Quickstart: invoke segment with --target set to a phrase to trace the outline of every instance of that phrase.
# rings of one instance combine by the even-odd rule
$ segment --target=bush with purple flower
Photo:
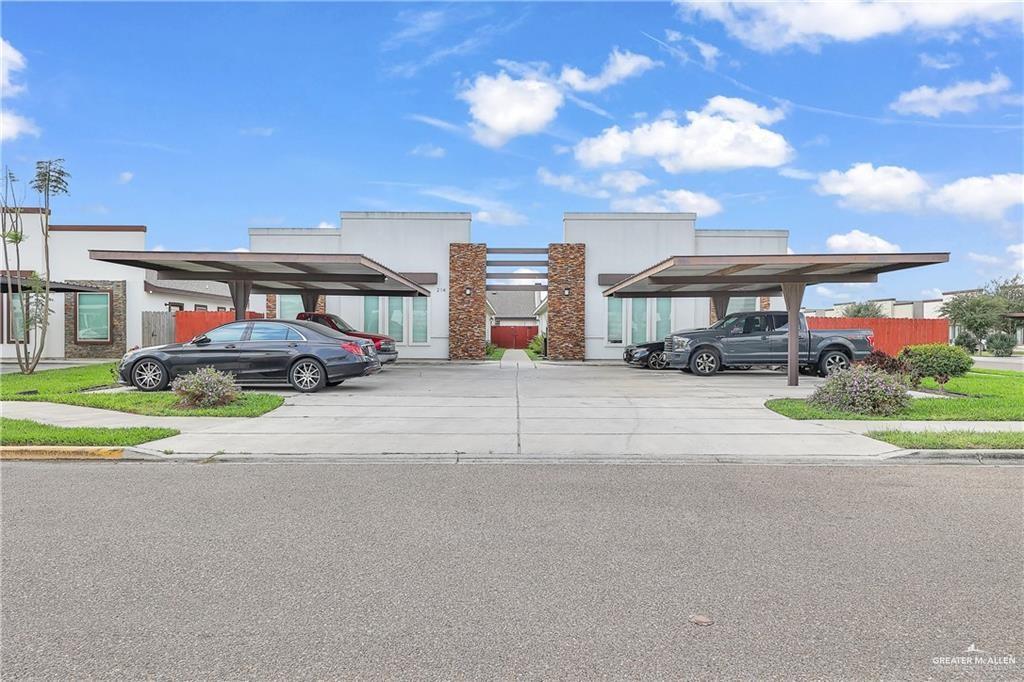
[[[907,378],[899,375],[891,374],[864,366],[854,366],[848,369],[836,372],[826,379],[825,383],[818,387],[807,401],[812,404],[830,410],[870,415],[886,416],[894,414],[908,407],[911,399],[908,391]]]

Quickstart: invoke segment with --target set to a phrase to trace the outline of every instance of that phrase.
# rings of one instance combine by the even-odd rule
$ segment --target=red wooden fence
[[[530,341],[538,335],[539,331],[539,327],[535,325],[533,326],[491,326],[491,343],[496,346],[509,349],[521,349],[526,348]]]
[[[898,354],[904,346],[931,343],[949,343],[949,324],[947,319],[872,318],[848,318],[806,317],[810,329],[843,329],[870,328],[873,333],[874,347],[892,355]]]
[[[174,315],[175,342],[185,342],[218,326],[234,321],[235,317],[234,311],[177,311]],[[263,314],[249,311],[246,319],[255,319],[264,317]]]

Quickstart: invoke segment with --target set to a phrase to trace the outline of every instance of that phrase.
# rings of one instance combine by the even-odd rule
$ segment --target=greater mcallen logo
[[[933,657],[932,661],[933,665],[950,666],[1017,666],[1016,656],[1010,655],[998,655],[978,648],[973,642],[969,647],[956,656],[941,656]]]

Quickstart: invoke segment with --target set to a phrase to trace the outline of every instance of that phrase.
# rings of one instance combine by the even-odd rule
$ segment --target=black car
[[[343,334],[320,324],[295,320],[260,319],[232,322],[218,327],[187,342],[170,344],[131,351],[122,358],[118,370],[120,384],[129,384],[143,391],[164,390],[176,376],[207,366],[233,374],[238,384],[287,383],[300,392],[313,392],[342,383],[345,379],[378,373],[381,368],[372,342]]]
[[[628,364],[639,367],[645,367],[651,369],[665,369],[667,366],[667,361],[664,354],[664,341],[655,341],[643,344],[631,345],[624,349],[623,360]]]

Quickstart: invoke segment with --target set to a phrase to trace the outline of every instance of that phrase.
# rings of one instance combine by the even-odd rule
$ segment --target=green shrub
[[[212,367],[204,367],[178,377],[172,383],[171,390],[178,398],[178,406],[187,408],[212,407],[230,404],[239,398],[240,392],[234,381],[234,377],[229,373],[220,372]]]
[[[909,346],[903,349],[898,357],[906,361],[919,377],[932,377],[941,387],[952,377],[962,376],[972,367],[973,361],[969,354],[961,347],[938,343]]]
[[[536,354],[540,355],[544,353],[544,345],[545,337],[541,334],[537,334],[529,343],[526,349]]]
[[[1003,332],[995,332],[988,337],[986,341],[986,348],[996,356],[1005,357],[1010,357],[1015,346],[1015,337],[1009,333]]]
[[[809,403],[825,409],[869,415],[890,415],[907,408],[910,402],[906,381],[902,376],[892,374],[859,365],[833,373],[808,399]]]
[[[977,352],[979,345],[979,340],[971,331],[964,330],[957,335],[954,341],[954,345],[962,348],[970,354],[973,354]]]

